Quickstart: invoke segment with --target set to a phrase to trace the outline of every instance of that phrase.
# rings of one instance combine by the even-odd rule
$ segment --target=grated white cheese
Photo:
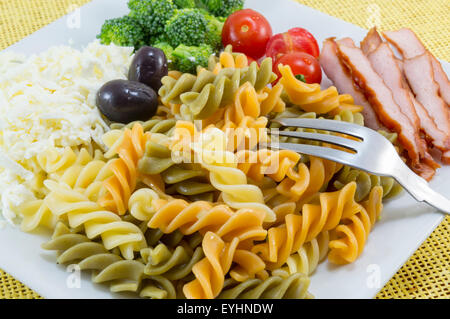
[[[37,174],[35,165],[31,165],[39,152],[53,146],[59,147],[89,145],[94,141],[101,147],[105,147],[100,137],[109,129],[96,106],[96,93],[103,84],[114,79],[126,79],[134,48],[100,45],[98,41],[94,41],[81,51],[65,46],[53,47],[39,55],[34,55],[27,58],[22,55],[8,52],[0,54],[0,154],[0,185],[1,207],[3,215],[9,222],[16,218],[12,208],[33,197],[33,193],[25,183]]]

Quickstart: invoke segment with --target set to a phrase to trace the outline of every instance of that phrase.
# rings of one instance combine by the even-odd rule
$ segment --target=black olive
[[[166,57],[164,53],[161,49],[147,46],[144,46],[136,52],[129,69],[128,79],[131,81],[137,81],[145,84],[151,87],[157,92],[161,86],[161,79],[168,74],[168,65]]]
[[[124,80],[113,80],[104,84],[97,93],[96,102],[99,109],[109,120],[125,124],[130,122],[139,120],[144,121],[152,117],[156,112],[158,105],[158,97],[154,90],[146,85],[139,82]]]

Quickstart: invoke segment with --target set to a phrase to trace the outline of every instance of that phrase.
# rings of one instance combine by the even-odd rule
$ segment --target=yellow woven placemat
[[[450,61],[450,2],[446,0],[405,0],[296,0],[301,3],[365,28],[368,28],[375,24],[382,29],[394,29],[406,26],[413,28],[418,34],[429,49],[439,58]],[[450,217],[447,217],[441,224],[379,293],[376,298],[450,298]],[[75,5],[83,5],[91,0],[0,0],[0,49],[3,49],[58,18]],[[0,269],[0,298],[40,298],[39,295]]]

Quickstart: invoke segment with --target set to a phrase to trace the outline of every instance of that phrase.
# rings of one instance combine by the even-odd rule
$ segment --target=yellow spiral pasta
[[[69,147],[62,149],[52,147],[44,151],[37,156],[38,165],[47,173],[46,178],[58,183],[62,183],[79,192],[86,195],[91,200],[97,201],[102,185],[102,181],[112,174],[106,167],[106,162],[100,151],[96,151],[93,157],[85,147],[75,151]],[[58,219],[48,208],[44,200],[39,199],[26,202],[20,205],[17,209],[22,216],[21,227],[23,231],[30,232],[41,226],[52,229],[54,228]],[[42,186],[46,189],[44,199],[47,194],[47,189],[43,184]]]
[[[124,221],[116,214],[106,210],[100,206],[95,202],[90,201],[86,196],[61,184],[46,180],[45,184],[51,191],[45,199],[45,203],[51,212],[59,218],[67,217],[70,227],[75,228],[83,226],[87,237],[91,239],[100,236],[105,247],[109,250],[118,247],[122,255],[126,259],[134,259],[134,253],[147,246],[140,228],[132,223]]]
[[[52,213],[43,200],[34,200],[23,203],[16,209],[22,214],[21,230],[25,232],[30,232],[41,226],[51,229],[54,228],[58,220],[57,216]]]
[[[223,288],[225,277],[234,262],[236,266],[229,274],[238,281],[243,281],[254,276],[265,269],[264,262],[254,254],[247,250],[238,249],[239,239],[235,238],[229,243],[224,242],[222,238],[213,232],[207,232],[204,237],[202,245],[205,256],[205,258],[195,264],[192,270],[196,279],[186,284],[183,288],[184,295],[189,299],[211,299],[217,297]]]
[[[139,221],[143,221],[148,222],[159,208],[167,202],[160,199],[159,195],[153,190],[148,188],[143,188],[134,192],[130,198],[128,205],[130,214]]]
[[[103,182],[113,174],[106,160],[97,156],[93,158],[89,155],[85,149],[81,149],[80,153],[78,154],[77,159],[72,165],[66,166],[63,170],[59,170],[54,173],[49,175],[50,178],[60,183],[63,183],[75,190],[86,195],[91,201],[97,201],[102,191]]]
[[[119,158],[111,160],[107,167],[112,171],[113,175],[105,180],[103,184],[106,194],[99,199],[98,203],[106,209],[117,213],[120,215],[124,215],[127,209],[127,204],[130,197],[137,184],[138,176],[137,164],[140,158],[144,155],[145,145],[148,138],[148,134],[144,134],[141,124],[135,124],[131,130],[127,128],[121,131],[117,130],[106,133],[103,139],[109,149],[105,156],[109,158],[117,154],[119,155]]]
[[[272,227],[268,230],[268,236],[266,242],[257,245],[253,247],[252,251],[260,255],[263,260],[267,261],[267,267],[271,270],[277,269],[285,263],[291,254],[299,250],[303,244],[310,241],[319,235],[321,232],[333,229],[339,224],[341,220],[348,218],[364,210],[363,206],[354,201],[354,197],[356,189],[356,183],[352,182],[338,192],[320,193],[320,204],[307,204],[303,205],[301,214],[287,214],[283,225]]]
[[[104,160],[103,155],[100,150],[95,150],[93,157],[87,148],[75,149],[75,150],[70,147],[61,148],[51,147],[42,152],[37,155],[37,162],[42,169],[48,174],[56,180],[69,169],[76,164],[79,165],[85,165],[95,160]]]
[[[221,196],[224,202],[229,206],[236,209],[247,208],[256,209],[266,213],[265,221],[269,222],[274,221],[275,217],[273,212],[269,207],[265,205],[262,192],[257,186],[248,184],[246,175],[242,171],[237,168],[237,163],[234,153],[228,151],[228,142],[226,134],[221,130],[215,127],[207,128],[204,132],[196,133],[196,127],[191,123],[187,122],[178,124],[174,133],[176,144],[180,144],[189,149],[193,150],[195,160],[199,162],[209,173],[209,178],[212,186],[216,189],[222,192]],[[189,160],[192,157],[188,156]]]
[[[336,264],[344,264],[354,262],[362,252],[366,241],[373,226],[380,216],[383,206],[382,202],[383,192],[383,188],[380,186],[376,186],[371,190],[368,200],[362,203],[363,209],[359,210],[357,214],[345,217],[340,224],[334,231],[337,237],[337,239],[332,240],[329,245],[330,247],[330,252],[328,256],[329,260]]]
[[[203,167],[209,171],[210,175],[210,182],[214,187],[222,192],[222,199],[226,204],[235,209],[248,208],[264,211],[266,213],[265,222],[271,222],[275,220],[275,216],[273,212],[264,202],[264,198],[262,192],[257,186],[248,184],[247,177],[237,166],[237,161],[233,154],[226,151],[227,145],[226,135],[220,130],[212,128],[200,134],[200,143],[199,147],[193,146],[194,152],[200,160]]]
[[[353,98],[349,95],[339,95],[336,87],[332,86],[322,91],[319,84],[307,84],[295,78],[290,67],[288,66],[280,65],[279,70],[282,76],[280,80],[291,102],[307,112],[314,112],[318,114],[331,114],[335,115],[344,110],[348,109],[355,113],[362,111],[362,107],[353,105]]]

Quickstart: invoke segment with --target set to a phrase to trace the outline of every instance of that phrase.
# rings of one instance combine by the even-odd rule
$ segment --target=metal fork
[[[304,128],[334,132],[356,137],[359,141],[339,136],[317,133],[277,130],[270,133],[275,135],[305,139],[328,143],[345,148],[354,152],[348,152],[327,147],[295,143],[275,143],[268,145],[272,148],[291,150],[296,152],[318,157],[333,161],[372,173],[376,175],[393,177],[399,183],[419,202],[424,202],[445,213],[450,215],[450,200],[430,188],[425,180],[416,174],[402,161],[392,143],[379,133],[366,127],[350,123],[321,119],[282,118],[271,120],[285,127],[293,127]]]

